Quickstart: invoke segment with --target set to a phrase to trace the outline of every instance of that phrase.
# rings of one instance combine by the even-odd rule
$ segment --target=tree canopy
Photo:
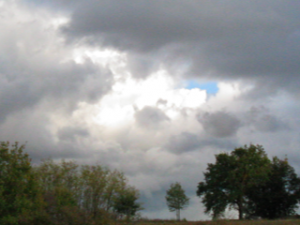
[[[121,215],[125,215],[128,221],[130,218],[130,217],[135,215],[137,211],[142,209],[141,204],[137,202],[139,196],[138,192],[135,188],[131,187],[133,188],[129,188],[120,193],[116,198],[114,202],[114,206],[113,207],[116,212]]]
[[[41,203],[38,189],[38,185],[32,172],[32,168],[29,156],[23,151],[25,147],[24,144],[20,146],[17,142],[11,145],[9,142],[1,142],[0,145],[0,224],[14,224],[18,222],[20,218],[24,217],[29,214],[34,213],[34,211],[40,207],[39,203]]]
[[[71,161],[67,162],[62,160],[59,164],[50,159],[42,161],[38,166],[32,166],[28,154],[24,152],[25,146],[17,143],[0,142],[0,224],[15,225],[31,225],[104,224],[110,223],[110,219],[125,218],[129,219],[136,215],[136,212],[142,209],[141,204],[137,201],[139,197],[139,191],[132,186],[128,185],[128,181],[122,172],[99,165],[80,165]],[[202,198],[206,213],[211,213],[214,218],[221,216],[227,208],[238,210],[239,219],[248,218],[258,218],[271,219],[284,218],[295,214],[300,198],[300,179],[287,159],[282,160],[276,157],[270,160],[261,145],[251,145],[234,149],[231,153],[222,153],[215,155],[216,163],[209,163],[204,175],[204,180],[198,184],[196,195]],[[165,197],[169,210],[176,213],[177,219],[180,220],[180,212],[188,206],[189,200],[180,183],[176,182],[170,185]]]
[[[206,209],[205,213],[211,213],[214,218],[221,216],[227,208],[237,209],[239,213],[239,219],[248,218],[256,218],[258,217],[268,219],[284,218],[294,214],[300,199],[300,179],[286,159],[282,161],[275,156],[271,162],[268,158],[262,146],[258,145],[251,145],[238,148],[230,153],[223,153],[216,155],[216,162],[208,164],[208,168],[204,174],[204,181],[198,184],[197,195],[201,197]]]
[[[37,166],[33,167],[28,154],[24,153],[24,145],[19,146],[18,143],[11,145],[7,142],[0,142],[0,224],[11,225],[42,225],[93,224],[107,224],[111,220],[116,218],[115,213],[131,216],[141,209],[140,204],[136,202],[139,197],[139,192],[133,187],[129,185],[127,180],[122,172],[98,165],[79,165],[74,162],[61,161],[60,163],[54,163],[51,159],[45,160]]]
[[[256,185],[255,188],[249,190],[247,194],[248,198],[248,217],[258,217],[270,219],[284,218],[294,214],[298,207],[297,205],[300,199],[300,178],[296,174],[293,167],[290,166],[287,159],[281,160],[276,157],[274,157],[272,161],[271,172],[270,170],[269,176],[266,182]]]
[[[186,209],[185,208],[188,206],[189,202],[189,198],[185,195],[185,191],[182,188],[180,183],[178,182],[171,184],[170,188],[166,191],[166,200],[168,207],[171,212],[176,211],[177,220],[180,220],[180,210]]]
[[[205,213],[212,213],[214,218],[219,217],[224,212],[227,207],[237,209],[239,213],[239,219],[243,219],[245,214],[247,199],[247,192],[259,184],[265,182],[268,176],[268,174],[271,168],[271,163],[266,154],[262,146],[258,145],[251,145],[237,148],[229,154],[227,153],[223,153],[216,155],[216,162],[208,164],[207,170],[204,174],[205,181],[199,183],[197,191],[197,196],[202,197],[202,201],[206,208]]]
[[[135,202],[139,197],[139,192],[131,186],[129,186],[126,178],[122,172],[98,165],[79,165],[74,162],[67,162],[55,163],[51,160],[46,160],[34,169],[36,169],[37,177],[44,188],[43,191],[46,196],[52,196],[52,198],[46,198],[46,202],[51,206],[49,209],[54,218],[58,218],[62,216],[61,209],[64,208],[73,209],[76,205],[77,210],[85,212],[94,220],[100,220],[109,214],[114,212],[121,213],[119,208],[115,208],[120,205],[120,198],[130,196],[133,205],[123,204],[123,210],[130,210],[126,206],[131,208],[131,215],[141,209],[138,207],[134,207],[138,204]]]

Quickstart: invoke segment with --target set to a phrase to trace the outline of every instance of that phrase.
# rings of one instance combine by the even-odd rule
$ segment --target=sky
[[[139,189],[144,209],[141,213],[143,217],[167,219],[175,218],[175,214],[168,211],[165,200],[165,194],[171,183],[180,182],[190,200],[190,206],[182,212],[182,217],[191,220],[205,220],[210,218],[196,194],[197,185],[202,179],[208,163],[214,163],[215,154],[231,151],[238,147],[251,144],[262,144],[269,157],[288,158],[291,164],[300,175],[300,88],[300,1],[292,0],[163,0],[0,0],[0,136],[2,141],[26,143],[26,149],[35,164],[44,158],[73,160],[81,164],[99,164],[123,171],[132,185]],[[227,212],[227,218],[233,217],[235,212]]]

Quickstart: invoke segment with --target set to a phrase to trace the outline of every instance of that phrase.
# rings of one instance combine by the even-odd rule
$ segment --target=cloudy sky
[[[229,152],[235,148],[250,143],[263,145],[269,156],[288,157],[291,165],[300,173],[300,74],[300,1],[293,0],[125,0],[0,0],[0,139],[27,143],[27,150],[35,163],[44,158],[73,160],[85,164],[98,163],[124,171],[130,182],[140,190],[145,209],[141,215],[151,218],[175,218],[175,214],[168,212],[164,198],[166,189],[174,182],[180,182],[191,200],[189,207],[182,213],[182,217],[192,220],[208,219],[196,194],[197,183],[201,181],[208,163],[214,162],[214,155],[223,152]]]

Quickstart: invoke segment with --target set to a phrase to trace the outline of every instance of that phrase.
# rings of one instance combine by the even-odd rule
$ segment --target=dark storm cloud
[[[235,0],[227,1],[197,1],[193,0],[183,1],[178,0],[158,1],[135,0],[127,1],[90,0],[77,2],[81,5],[74,10],[70,22],[63,30],[72,39],[79,39],[83,38],[94,44],[100,44],[134,52],[157,53],[151,60],[141,62],[137,61],[135,67],[147,68],[156,65],[155,60],[171,68],[179,61],[183,64],[189,63],[194,74],[207,75],[224,79],[240,77],[257,78],[260,83],[270,84],[270,89],[281,87],[296,91],[300,83],[298,74],[300,70],[300,31],[299,18],[300,3],[296,1],[271,0],[261,1],[239,1]]]
[[[154,107],[146,106],[141,110],[136,112],[135,115],[136,122],[141,126],[147,128],[157,128],[161,123],[165,121],[169,121],[170,119],[166,116],[164,112],[159,109]]]
[[[203,115],[199,115],[198,117],[198,121],[202,124],[203,127],[206,132],[214,137],[221,137],[219,138],[229,137],[235,135],[241,124],[240,120],[236,118],[236,117],[229,113],[224,111],[216,111],[218,112],[208,113],[204,113]]]
[[[115,1],[113,2],[105,0],[99,1],[89,0],[91,1],[82,1],[82,3],[73,14],[71,22],[67,28],[67,31],[76,36],[83,36],[100,34],[109,36],[112,44],[118,46],[128,43],[128,47],[146,49],[151,50],[171,43],[178,42],[182,43],[192,41],[196,42],[227,39],[234,37],[239,38],[245,37],[253,31],[263,31],[267,33],[273,31],[287,30],[287,22],[280,16],[288,16],[283,13],[276,15],[276,10],[280,10],[281,1],[266,1],[262,3],[250,1],[229,1],[225,2],[197,1],[191,0],[183,2],[179,0],[158,1],[136,0],[126,1]],[[266,10],[260,7],[268,7]],[[240,34],[240,37],[235,35]]]

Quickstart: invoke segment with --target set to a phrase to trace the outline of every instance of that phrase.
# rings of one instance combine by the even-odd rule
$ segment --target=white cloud
[[[165,191],[172,182],[181,181],[192,200],[191,206],[183,213],[187,219],[207,219],[195,193],[197,184],[202,178],[208,162],[214,162],[214,155],[251,142],[264,145],[269,155],[288,156],[293,166],[299,165],[299,125],[298,76],[293,75],[297,67],[297,52],[285,45],[286,57],[293,67],[290,72],[286,66],[284,56],[273,54],[277,47],[271,43],[264,29],[270,26],[256,22],[252,24],[263,40],[247,34],[243,31],[242,40],[236,36],[231,22],[225,17],[221,27],[210,14],[205,14],[200,24],[193,23],[198,14],[185,14],[181,7],[176,8],[180,1],[174,1],[174,11],[168,11],[170,7],[157,7],[163,10],[158,12],[154,6],[150,12],[157,12],[162,22],[158,22],[140,3],[136,6],[144,13],[141,19],[151,25],[154,32],[148,33],[148,28],[137,19],[135,24],[143,30],[133,29],[135,36],[125,27],[117,27],[122,23],[112,10],[109,15],[96,13],[93,19],[111,22],[111,30],[95,30],[89,31],[89,25],[87,16],[93,1],[79,1],[68,8],[67,2],[53,1],[46,7],[31,2],[29,7],[25,1],[0,1],[0,24],[2,28],[0,38],[0,136],[5,140],[28,142],[27,148],[34,161],[46,157],[74,159],[81,163],[101,163],[124,171],[132,184],[141,190],[146,209],[144,213],[149,217],[174,218],[173,214],[168,212],[164,199]],[[217,81],[219,90],[214,96],[208,96],[205,90],[183,88],[187,80],[198,78]],[[126,6],[121,18],[125,19],[125,24],[138,14]],[[82,28],[77,36],[61,28],[65,25],[76,28],[80,20]],[[243,15],[230,14],[234,21],[249,25]],[[259,47],[270,43],[269,48],[258,58]],[[179,32],[191,28],[203,30],[192,34]],[[211,4],[207,2],[201,9],[212,12]],[[170,24],[172,36],[168,33],[163,24]],[[199,4],[193,1],[184,6],[188,8]],[[155,6],[164,6],[164,2],[156,1]],[[237,6],[229,4],[229,12]],[[272,34],[278,34],[280,29],[274,29]],[[255,11],[250,3],[249,13]],[[69,10],[61,10],[62,5]],[[288,16],[285,21],[292,20]],[[184,16],[176,17],[177,13]]]

